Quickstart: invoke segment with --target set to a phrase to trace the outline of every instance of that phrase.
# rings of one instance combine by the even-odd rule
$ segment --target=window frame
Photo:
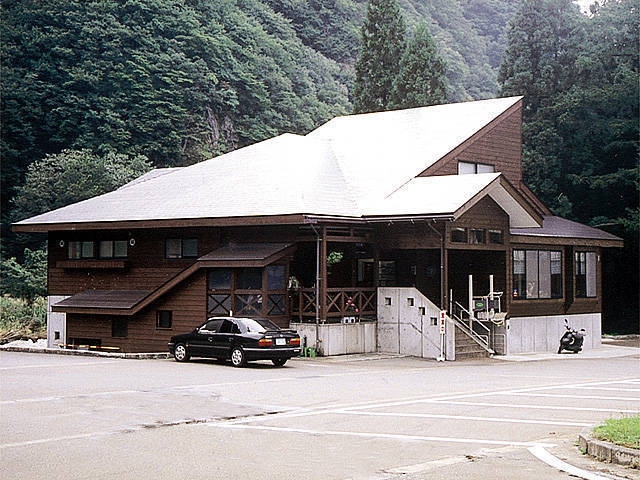
[[[165,259],[171,260],[184,259],[190,259],[197,258],[199,245],[198,239],[194,237],[182,238],[173,237],[165,239]]]
[[[562,264],[563,257],[562,250],[534,249],[512,249],[512,281],[513,293],[512,297],[514,301],[527,300],[556,300],[564,298],[564,274]]]
[[[586,299],[598,298],[598,259],[597,252],[588,250],[581,250],[574,252],[574,265],[573,269],[574,283],[574,292],[575,298]]]
[[[67,259],[71,260],[75,260],[96,259],[96,242],[92,240],[74,240],[68,242],[67,247]],[[85,254],[86,250],[90,248],[91,252],[90,254]]]
[[[171,330],[172,328],[173,314],[173,310],[156,310],[156,330]],[[163,325],[163,320],[167,320],[162,318],[168,316],[168,325]]]
[[[127,240],[101,240],[97,242],[98,258],[103,259],[123,259],[128,258],[128,244]],[[110,254],[107,255],[103,254],[103,245],[110,245]],[[115,246],[119,244],[120,248],[124,245],[124,255],[117,254],[118,250],[117,246]]]
[[[120,318],[116,317],[112,318],[111,333],[111,338],[128,338],[128,323],[129,323],[127,318]]]
[[[485,173],[495,173],[496,169],[495,165],[480,162],[460,161],[459,159],[457,166],[457,174],[460,175],[474,174]],[[465,168],[469,171],[461,171],[465,169]]]

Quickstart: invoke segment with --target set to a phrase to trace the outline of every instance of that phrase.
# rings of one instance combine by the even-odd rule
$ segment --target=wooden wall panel
[[[420,174],[420,176],[445,175],[454,175],[458,173],[458,161],[487,164],[494,165],[496,171],[502,172],[511,183],[518,188],[522,180],[521,159],[522,144],[521,139],[522,134],[521,125],[522,108],[520,102],[518,105],[503,114],[473,137],[467,141]]]
[[[127,338],[112,337],[111,324],[113,317],[107,316],[68,314],[67,319],[67,340],[74,338],[91,338],[100,339],[102,346],[119,347],[122,352],[167,352],[167,343],[171,336],[181,333],[186,333],[202,323],[206,320],[206,276],[204,272],[199,272],[191,278],[181,284],[169,295],[156,302],[137,315],[128,319],[128,334]],[[156,329],[156,314],[158,310],[172,310],[172,329]]]

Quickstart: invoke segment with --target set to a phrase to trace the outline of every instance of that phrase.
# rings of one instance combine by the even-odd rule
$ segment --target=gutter
[[[442,220],[452,221],[456,219],[454,214],[431,214],[427,215],[411,215],[377,216],[347,217],[324,215],[304,215],[304,224],[316,224],[320,222],[341,223],[359,223],[364,225],[372,223],[389,223],[398,222],[421,221],[429,220],[433,221]]]

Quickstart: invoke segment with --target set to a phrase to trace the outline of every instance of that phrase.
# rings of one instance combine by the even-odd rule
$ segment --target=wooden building
[[[601,249],[622,246],[619,237],[554,216],[523,183],[521,164],[521,97],[513,97],[335,118],[306,136],[285,134],[189,167],[155,170],[112,192],[16,223],[16,232],[48,232],[49,344],[107,346],[126,351],[164,351],[171,335],[188,331],[212,315],[267,316],[282,325],[294,324],[326,354],[354,351],[353,341],[333,352],[319,327],[342,325],[336,328],[367,328],[373,338],[363,350],[382,349],[433,357],[434,311],[447,310],[447,359],[456,357],[455,332],[486,339],[485,350],[501,353],[555,349],[564,317],[592,332],[593,346],[599,342],[602,295]],[[410,308],[398,316],[389,309],[393,302],[387,289],[401,289]],[[404,331],[419,331],[420,351],[403,349]],[[483,313],[470,304],[469,291],[478,297],[494,297]],[[490,274],[494,291],[488,292]]]

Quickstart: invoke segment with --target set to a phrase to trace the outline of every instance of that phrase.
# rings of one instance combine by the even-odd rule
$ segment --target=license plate
[[[284,338],[277,338],[275,339],[275,343],[277,346],[281,346],[286,345],[286,339]]]

